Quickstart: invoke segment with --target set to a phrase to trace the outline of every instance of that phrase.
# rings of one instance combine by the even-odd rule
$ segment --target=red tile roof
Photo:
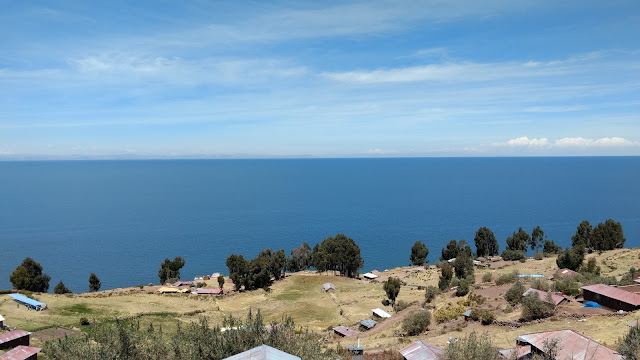
[[[40,348],[20,345],[9,351],[4,354],[0,355],[0,360],[23,360],[27,359],[37,353],[42,349]]]
[[[0,335],[0,344],[8,342],[26,336],[28,336],[32,333],[22,330],[13,330]]]
[[[433,360],[437,359],[443,353],[442,349],[434,345],[428,343],[421,340],[417,340],[408,346],[400,350],[400,352],[405,359],[410,360]]]
[[[530,294],[537,294],[540,299],[548,303],[547,298],[547,292],[541,291],[533,288],[529,288],[528,290],[523,293],[523,296],[526,296]],[[560,304],[565,298],[562,296],[555,294],[551,293],[551,299],[553,304],[556,305]]]
[[[640,306],[640,295],[627,291],[614,287],[603,284],[595,284],[581,287],[581,289],[589,291],[607,297],[629,304],[636,306]]]
[[[346,337],[353,336],[358,334],[358,332],[349,328],[345,326],[339,326],[333,328],[333,331],[342,335]]]
[[[558,338],[558,353],[555,360],[589,360],[593,359],[604,360],[622,360],[621,355],[594,340],[583,335],[573,330],[567,329],[563,330],[526,334],[517,338],[518,342],[529,344],[540,351],[544,351],[545,343]]]

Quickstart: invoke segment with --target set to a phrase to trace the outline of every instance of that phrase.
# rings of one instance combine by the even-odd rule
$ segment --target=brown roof
[[[203,288],[199,288],[197,289],[196,290],[196,294],[219,294],[223,293],[223,290],[220,288],[213,289]]]
[[[358,332],[349,328],[346,326],[339,326],[333,328],[333,331],[346,337],[353,336],[358,334]]]
[[[434,345],[428,343],[421,340],[417,340],[408,346],[400,350],[400,352],[405,359],[410,360],[435,360],[443,353],[442,349]]]
[[[611,298],[629,304],[636,306],[640,306],[640,295],[627,291],[614,287],[603,284],[595,284],[581,287],[581,289],[585,290]]]
[[[530,294],[537,294],[540,299],[548,303],[547,298],[548,293],[543,291],[538,290],[533,288],[529,288],[528,290],[523,293],[523,296],[526,296]],[[556,305],[560,304],[563,300],[567,300],[564,297],[556,294],[551,293],[551,299],[553,304]]]
[[[569,269],[564,268],[556,271],[551,277],[551,279],[556,278],[572,277],[575,276],[579,275],[578,273],[574,271]]]
[[[13,330],[0,335],[0,344],[12,341],[13,340],[24,337],[24,336],[28,336],[32,333],[22,330]]]
[[[531,354],[531,348],[530,344],[525,346],[518,346],[514,348],[499,350],[500,354],[505,358],[508,359],[512,359],[514,354],[515,351],[516,353],[515,359],[520,359],[526,356]]]
[[[555,360],[589,360],[593,359],[606,360],[622,360],[621,355],[594,340],[583,335],[573,330],[567,329],[545,332],[526,334],[518,337],[517,341],[528,344],[540,351],[544,351],[546,342],[556,339],[558,339],[558,353]]]
[[[20,345],[9,351],[4,354],[0,355],[0,360],[23,360],[27,359],[37,353],[42,349],[40,348]]]

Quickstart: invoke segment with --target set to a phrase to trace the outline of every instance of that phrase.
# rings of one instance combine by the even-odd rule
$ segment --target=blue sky
[[[275,1],[271,2],[157,1],[0,1],[0,158],[101,158],[314,156],[319,157],[384,156],[533,156],[556,155],[640,155],[640,3],[636,1],[520,1],[506,0],[470,1]]]

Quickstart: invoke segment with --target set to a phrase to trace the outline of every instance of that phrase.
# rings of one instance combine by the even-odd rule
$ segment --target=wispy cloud
[[[611,148],[632,147],[636,147],[640,146],[640,143],[631,141],[621,137],[605,137],[593,139],[581,137],[567,137],[558,139],[553,142],[546,138],[529,138],[524,136],[508,140],[504,143],[497,143],[493,146],[527,147],[531,149],[568,148]]]

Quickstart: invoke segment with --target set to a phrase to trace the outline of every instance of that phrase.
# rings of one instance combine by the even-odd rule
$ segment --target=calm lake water
[[[94,271],[102,281],[103,289],[158,282],[157,271],[165,257],[184,256],[183,280],[215,272],[229,273],[224,261],[231,252],[254,258],[262,248],[290,250],[305,241],[313,245],[326,237],[344,233],[360,244],[366,271],[407,265],[411,245],[419,239],[429,246],[431,263],[439,258],[441,248],[451,239],[465,239],[471,243],[478,227],[487,226],[495,232],[502,251],[506,237],[521,226],[529,232],[539,224],[549,237],[564,246],[570,245],[570,238],[579,222],[587,218],[593,225],[610,218],[622,222],[628,246],[640,246],[640,157],[577,157],[573,158],[461,158],[361,159],[228,160],[0,162],[0,289],[10,288],[9,275],[26,256],[34,257],[51,277],[50,292],[60,279],[75,292],[88,291],[88,275]]]

